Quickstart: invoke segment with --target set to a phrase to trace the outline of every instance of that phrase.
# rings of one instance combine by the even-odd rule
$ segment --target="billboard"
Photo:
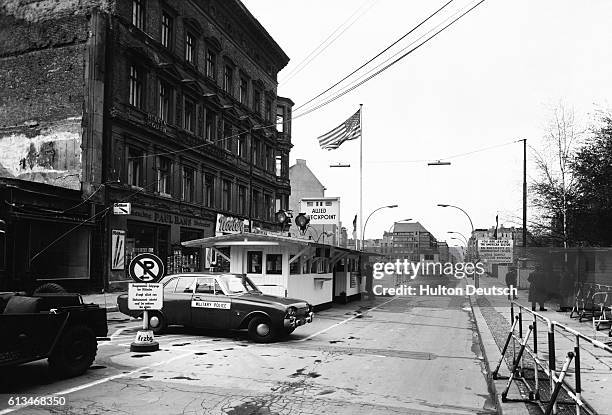
[[[478,239],[478,255],[481,260],[488,263],[513,263],[513,240],[510,239],[504,240],[486,239],[484,240]]]
[[[339,198],[335,197],[336,198],[312,198],[302,199],[300,202],[300,213],[305,213],[310,219],[310,225],[339,225]]]

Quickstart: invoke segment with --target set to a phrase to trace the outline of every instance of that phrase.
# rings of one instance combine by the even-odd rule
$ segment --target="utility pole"
[[[527,148],[526,139],[523,139],[523,201],[523,210],[522,227],[523,225],[522,233],[523,237],[522,246],[524,249],[527,245],[527,172]],[[523,252],[523,256],[526,254]]]

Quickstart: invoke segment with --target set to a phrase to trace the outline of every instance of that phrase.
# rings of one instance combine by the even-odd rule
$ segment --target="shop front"
[[[200,270],[205,259],[203,250],[199,248],[185,247],[182,242],[214,235],[214,219],[174,213],[165,212],[145,207],[132,205],[129,210],[129,214],[114,214],[110,220],[111,232],[109,269],[109,284],[129,282],[128,265],[134,256],[141,253],[153,253],[163,260],[167,274],[183,272],[192,272]]]

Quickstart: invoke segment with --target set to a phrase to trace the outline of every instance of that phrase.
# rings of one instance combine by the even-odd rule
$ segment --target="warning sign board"
[[[488,263],[513,263],[513,240],[499,240],[489,239],[487,240],[478,240],[478,254],[480,259]]]
[[[128,308],[131,310],[160,310],[163,306],[163,285],[160,283],[130,283],[128,289]]]

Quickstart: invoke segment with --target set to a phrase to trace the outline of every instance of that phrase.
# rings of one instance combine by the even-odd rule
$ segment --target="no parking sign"
[[[139,283],[157,283],[164,277],[164,265],[160,258],[153,254],[149,253],[142,253],[135,256],[131,261],[129,265],[129,274],[132,279]]]

